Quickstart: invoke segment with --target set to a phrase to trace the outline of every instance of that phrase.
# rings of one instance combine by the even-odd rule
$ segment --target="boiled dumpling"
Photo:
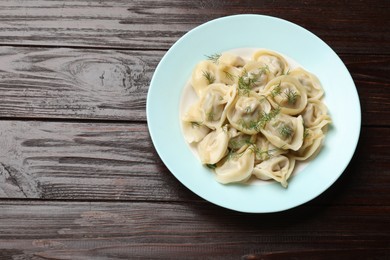
[[[240,80],[242,80],[241,84],[248,87],[244,87],[247,89],[249,87],[250,89],[248,90],[254,91],[257,93],[262,94],[265,86],[274,76],[270,71],[267,64],[257,61],[249,61],[243,68],[242,74]]]
[[[232,85],[236,83],[241,73],[241,69],[238,68],[224,63],[219,63],[219,65],[217,67],[217,74],[220,82],[225,84],[228,85]]]
[[[228,108],[235,98],[236,90],[234,86],[229,87],[224,84],[220,83],[215,83],[208,86],[207,90],[201,98],[199,102],[199,107],[202,119],[202,123],[212,129],[215,129],[222,126],[226,118],[226,113]]]
[[[270,120],[261,130],[262,134],[274,145],[279,148],[287,150],[290,149],[295,151],[299,149],[302,145],[303,141],[304,129],[302,118],[302,116],[294,117],[287,115],[283,114],[279,114]]]
[[[226,154],[229,140],[229,135],[227,125],[223,127],[215,130],[206,135],[203,139],[198,145],[198,152],[200,159],[203,164],[214,164],[221,160]]]
[[[228,146],[229,150],[236,153],[241,153],[249,147],[249,146],[254,144],[256,140],[256,135],[249,135],[239,131],[235,130],[235,134],[230,134],[230,138]],[[233,126],[231,129],[235,129]],[[230,133],[232,132],[230,129]]]
[[[263,134],[259,133],[257,135],[256,141],[253,147],[255,150],[255,159],[257,163],[270,159],[271,157],[286,153],[287,153],[287,151],[283,149],[277,147],[268,141]]]
[[[253,54],[253,60],[262,62],[263,63],[267,65],[271,73],[275,76],[279,76],[285,74],[286,74],[289,69],[289,67],[287,61],[279,54],[275,52],[267,50],[259,50]]]
[[[247,180],[251,175],[253,170],[254,164],[254,154],[252,150],[248,148],[241,154],[234,154],[230,156],[224,161],[222,165],[215,168],[216,177],[217,181],[224,184],[228,183],[237,182],[243,182]]]
[[[294,168],[295,164],[295,160],[287,157],[283,155],[279,155],[266,160],[261,163],[256,165],[253,170],[253,174],[258,178],[262,180],[268,180],[273,179],[278,182],[280,182],[283,187],[287,187],[288,183],[287,182]]]
[[[217,75],[217,65],[213,63],[213,62],[209,60],[205,60],[197,64],[195,68],[192,73],[191,80],[191,84],[193,88],[198,96],[198,97],[202,96],[202,94],[209,85],[215,82],[218,82]]]
[[[283,75],[275,78],[270,81],[265,88],[267,94],[267,98],[274,108],[279,108],[282,113],[290,115],[297,115],[302,112],[305,108],[307,104],[307,96],[306,91],[299,82],[298,80],[288,75]]]
[[[320,100],[324,93],[324,92],[319,81],[317,77],[311,73],[301,68],[297,68],[289,72],[289,75],[297,79],[306,90],[307,94],[309,100]]]
[[[304,121],[304,125],[309,128],[313,127],[317,127],[321,128],[331,122],[329,115],[327,113],[327,109],[326,107],[321,101],[317,100],[313,100],[309,101],[306,107],[302,113],[302,116]]]
[[[202,140],[210,131],[210,128],[209,128],[202,123],[202,116],[199,108],[199,104],[195,102],[195,104],[191,106],[182,119],[182,124],[184,136],[187,142],[190,143],[198,142]]]
[[[263,115],[270,112],[271,106],[267,100],[267,99],[252,92],[249,96],[237,96],[235,101],[233,103],[229,108],[227,112],[227,117],[230,124],[242,132],[250,135],[255,134],[259,132],[259,121]]]
[[[221,55],[218,59],[218,64],[224,64],[236,67],[241,67],[245,65],[245,60],[239,56],[236,55],[228,52],[225,52],[221,54]]]
[[[291,153],[294,158],[294,159],[302,161],[302,160],[306,160],[315,154],[319,149],[322,143],[322,141],[324,137],[324,135],[321,129],[317,128],[318,129],[311,129],[307,128],[305,131],[303,144],[299,150]]]

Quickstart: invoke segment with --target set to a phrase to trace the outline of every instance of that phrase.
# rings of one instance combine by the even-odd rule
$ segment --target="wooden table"
[[[23,1],[1,0],[0,8],[0,259],[134,259],[139,258],[188,259],[277,259],[285,257],[311,259],[390,259],[390,236],[390,8],[388,0],[362,1],[269,1],[111,0],[103,1],[83,0],[39,0]],[[214,18],[241,13],[254,13],[280,17],[307,28],[328,43],[344,61],[356,84],[362,106],[362,132],[356,152],[349,166],[333,186],[317,198],[301,206],[284,212],[268,214],[248,214],[231,211],[214,205],[200,198],[184,187],[168,170],[159,158],[152,144],[147,127],[145,107],[148,88],[154,69],[169,47],[187,31]]]

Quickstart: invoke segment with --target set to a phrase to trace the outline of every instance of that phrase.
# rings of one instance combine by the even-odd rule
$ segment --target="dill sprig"
[[[203,76],[205,77],[209,84],[211,84],[215,82],[215,76],[208,71],[203,71]]]
[[[309,135],[310,137],[310,133],[308,128],[303,124],[304,129],[303,138],[304,139],[306,139]]]
[[[284,124],[280,127],[279,128],[279,132],[282,137],[286,138],[290,137],[293,133],[293,129],[289,126]]]
[[[280,108],[275,108],[277,109],[273,109],[268,113],[263,112],[262,117],[260,119],[259,126],[262,128],[264,128],[267,123],[277,116],[280,112]]]
[[[244,77],[245,76],[240,76],[238,79],[238,87],[239,95],[243,96],[245,95],[249,95],[250,92],[252,88],[252,82]]]
[[[280,148],[276,148],[265,150],[261,150],[260,148],[253,144],[250,148],[257,158],[261,158],[262,160],[269,159],[273,156],[273,152],[280,150]]]
[[[225,73],[225,77],[232,81],[234,81],[234,77],[236,77],[227,71],[225,69],[223,72]]]
[[[255,86],[262,74],[268,71],[269,71],[269,69],[267,65],[266,66],[259,68],[258,67],[259,72],[255,73],[248,72],[244,70],[238,80],[238,90],[240,95],[248,95],[251,90]]]
[[[278,115],[280,111],[280,108],[278,108],[270,111],[269,113],[263,112],[257,121],[253,120],[248,121],[240,120],[239,124],[244,128],[250,130],[254,130],[257,132],[259,132],[261,128],[264,128],[266,124]]]
[[[201,126],[203,124],[200,122],[192,121],[190,122],[192,127],[193,128],[197,128]]]
[[[273,89],[271,92],[272,97],[274,97],[280,94],[281,92],[281,80]]]
[[[218,65],[219,61],[219,59],[221,56],[221,54],[219,53],[214,53],[216,54],[209,55],[205,55],[207,59],[213,62],[213,63]]]
[[[252,144],[250,136],[243,136],[245,137],[237,138],[233,138],[229,140],[228,147],[232,150],[237,150],[241,148],[243,146],[248,144]]]
[[[209,121],[214,121],[214,118],[215,114],[213,110],[211,108],[210,111],[209,110],[206,114],[208,122]]]
[[[206,166],[210,169],[214,170],[217,166],[216,164],[206,164]]]
[[[293,90],[289,89],[287,89],[284,93],[285,97],[286,96],[288,103],[292,105],[296,103],[298,96],[299,96],[297,92]]]

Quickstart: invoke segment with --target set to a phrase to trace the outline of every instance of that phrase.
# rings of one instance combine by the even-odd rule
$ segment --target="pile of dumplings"
[[[198,63],[194,69],[191,78],[190,83],[197,96],[197,101],[182,115],[182,123],[184,135],[187,142],[195,146],[201,162],[215,172],[216,180],[223,184],[239,182],[246,182],[253,177],[263,180],[275,180],[286,188],[297,161],[304,161],[316,155],[319,151],[326,132],[327,125],[331,122],[326,106],[322,100],[324,92],[318,79],[311,73],[299,67],[293,68],[281,54],[267,49],[257,49],[252,55],[250,59],[245,59],[232,53],[226,52],[219,55],[214,55]]]

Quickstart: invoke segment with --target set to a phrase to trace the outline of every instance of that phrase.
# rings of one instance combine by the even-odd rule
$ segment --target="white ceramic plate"
[[[259,15],[236,15],[213,20],[197,27],[184,35],[172,46],[159,63],[153,76],[147,98],[147,118],[150,134],[154,145],[163,162],[179,181],[199,196],[217,205],[237,211],[257,213],[276,212],[296,207],[318,196],[334,183],[346,168],[353,155],[359,138],[361,123],[361,115],[359,99],[353,80],[342,61],[330,47],[315,35],[303,28],[290,22],[274,17]],[[326,103],[333,123],[326,136],[322,151],[305,168],[291,178],[287,190],[275,182],[268,182],[262,185],[254,184],[250,185],[236,184],[223,185],[216,181],[212,172],[201,164],[189,147],[183,136],[180,121],[181,98],[186,84],[195,65],[208,55],[241,48],[264,48],[274,50],[294,60],[319,78],[325,91]]]

